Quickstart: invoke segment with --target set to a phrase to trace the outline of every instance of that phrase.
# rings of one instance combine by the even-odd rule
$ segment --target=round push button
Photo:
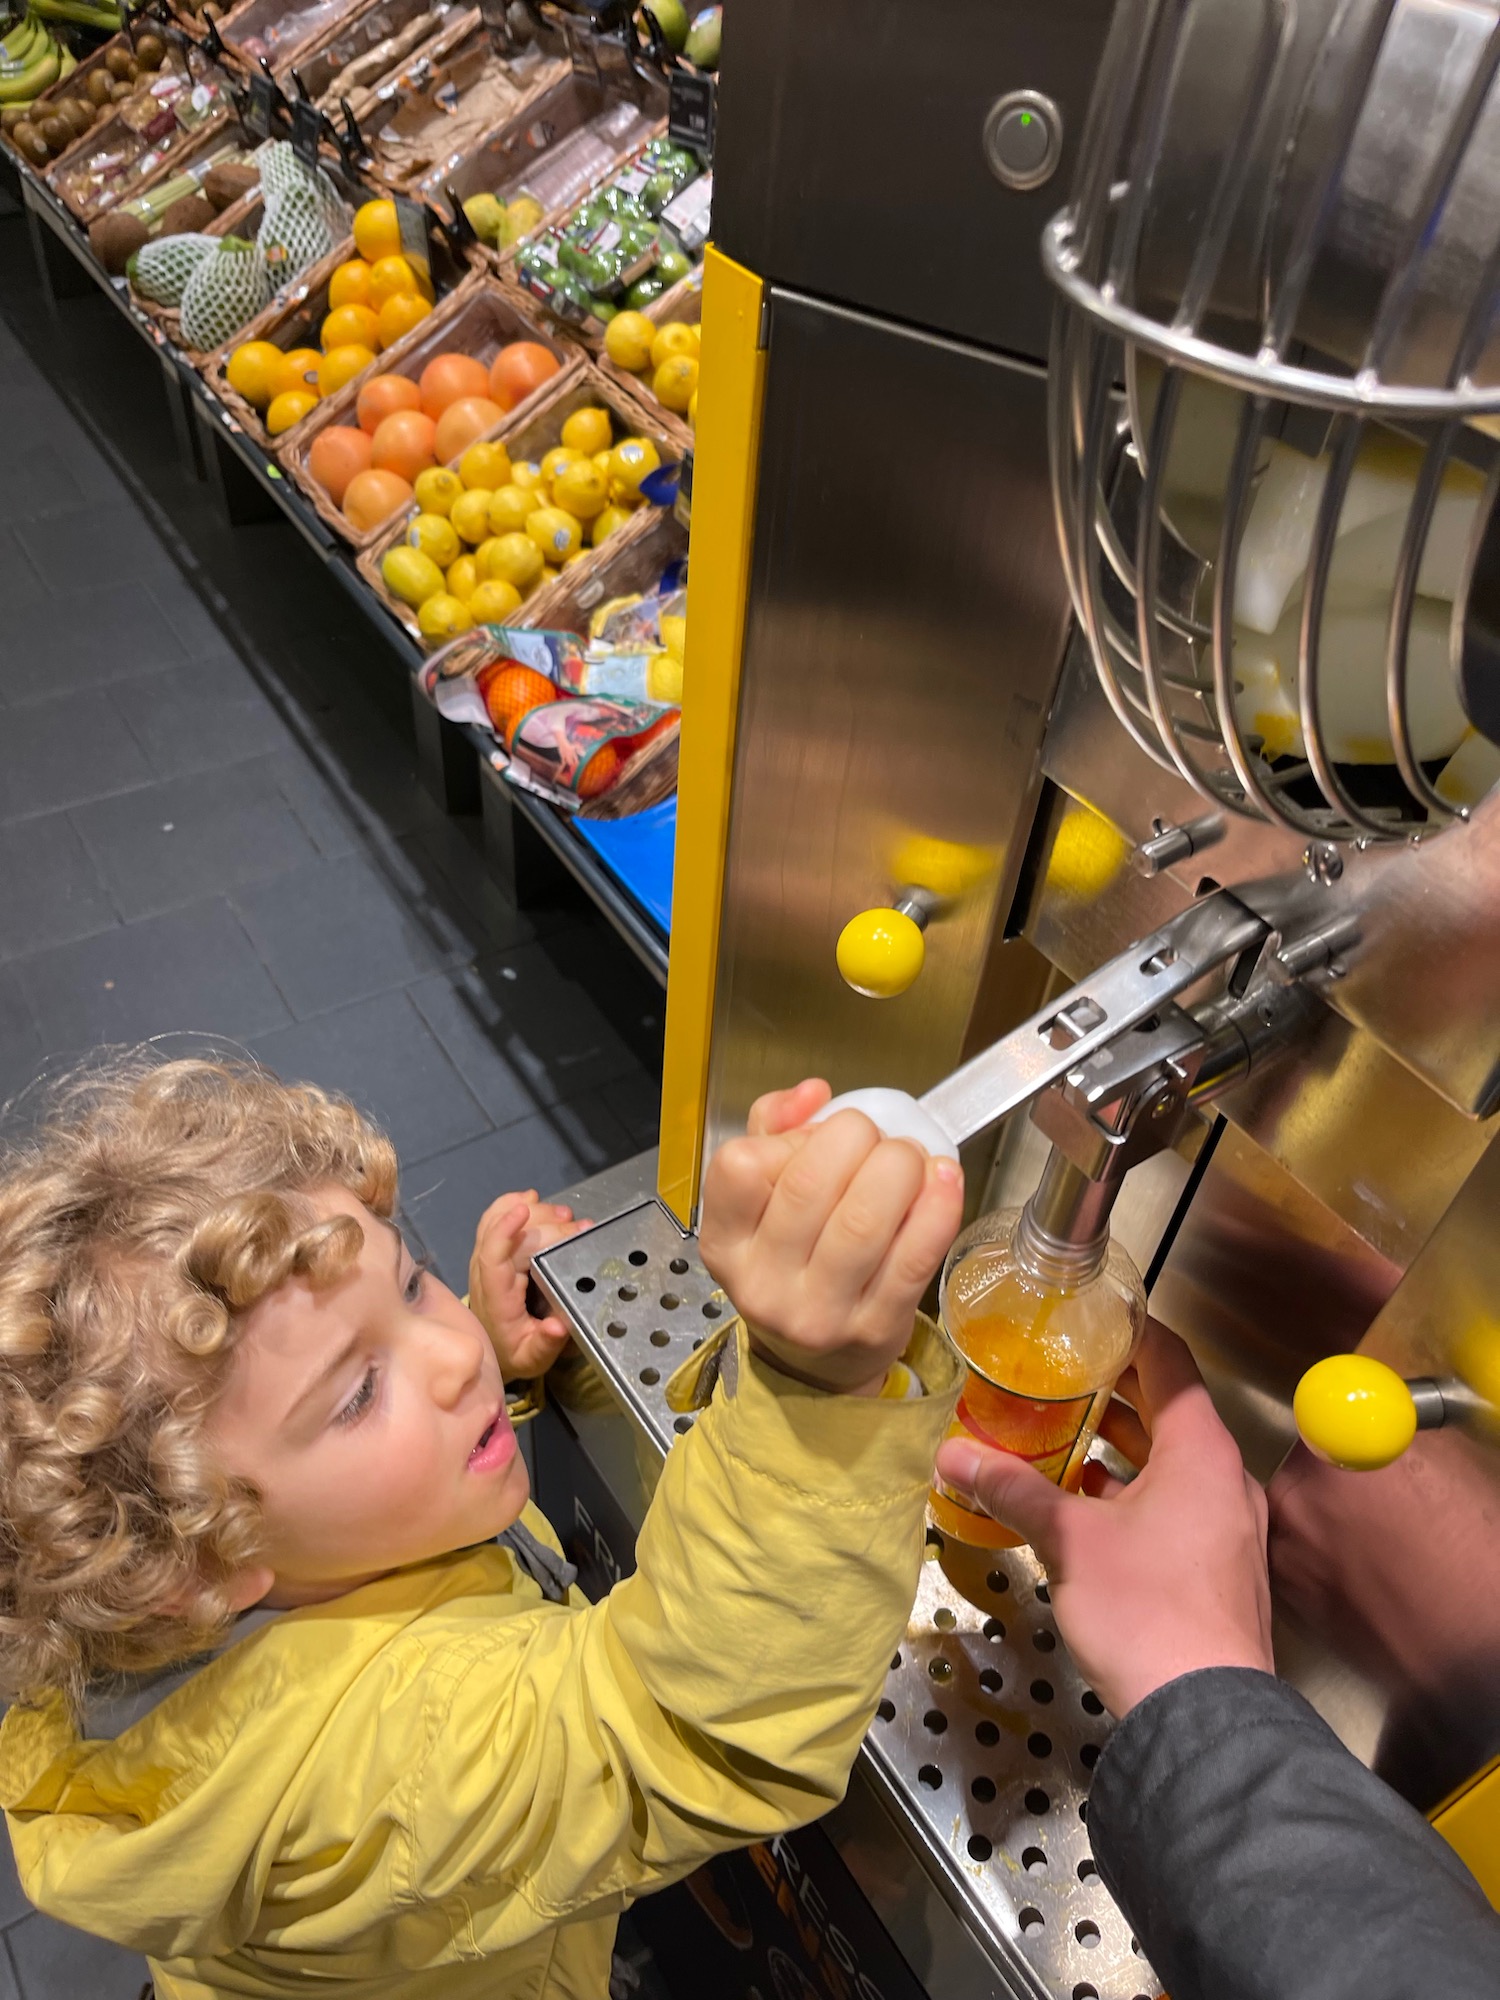
[[[1032,90],[1007,93],[993,104],[985,120],[983,142],[987,163],[997,179],[1009,187],[1023,192],[1043,185],[1057,169],[1062,147],[1062,121],[1060,111],[1050,99]]]

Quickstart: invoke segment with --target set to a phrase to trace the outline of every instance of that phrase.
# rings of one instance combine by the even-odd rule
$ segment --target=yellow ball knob
[[[868,998],[893,998],[909,989],[921,971],[925,960],[925,943],[921,929],[908,915],[890,908],[868,910],[851,919],[840,934],[836,952],[839,973],[852,989]]]
[[[1410,1390],[1400,1375],[1383,1363],[1366,1356],[1349,1354],[1326,1357],[1302,1376],[1294,1396],[1293,1413],[1301,1439],[1315,1455],[1339,1467],[1352,1470],[1375,1470],[1390,1464],[1406,1450],[1417,1430],[1417,1412]]]

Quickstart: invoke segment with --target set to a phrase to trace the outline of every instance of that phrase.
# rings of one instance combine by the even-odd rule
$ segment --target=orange
[[[320,329],[320,342],[325,353],[337,347],[356,343],[374,350],[380,345],[379,316],[367,306],[348,305],[337,308],[325,318]]]
[[[368,379],[359,390],[357,401],[357,419],[361,427],[372,434],[386,417],[404,409],[420,409],[420,394],[416,381],[397,373],[381,373]]]
[[[437,459],[446,463],[459,458],[469,446],[500,426],[504,414],[495,403],[484,397],[467,396],[449,404],[437,421],[434,448]]]
[[[319,370],[318,383],[321,395],[330,397],[370,366],[376,358],[374,353],[368,346],[352,343],[332,348],[326,353]]]
[[[374,528],[411,502],[413,495],[410,483],[392,472],[371,467],[355,475],[345,490],[342,506],[343,512],[357,530],[366,531]]]
[[[513,409],[559,371],[560,365],[556,356],[539,342],[512,342],[500,350],[490,367],[490,396],[506,411]]]
[[[265,410],[275,392],[271,385],[272,374],[284,358],[281,350],[269,341],[251,341],[242,344],[230,355],[225,372],[229,385],[257,410]]]
[[[329,280],[328,301],[330,311],[346,305],[370,305],[371,266],[361,258],[353,258],[338,266]]]
[[[369,201],[361,206],[354,217],[353,234],[360,257],[372,264],[380,259],[399,252],[401,247],[400,228],[394,201],[387,199]]]
[[[367,302],[378,311],[388,300],[399,296],[420,297],[420,288],[414,268],[403,255],[396,253],[380,257],[370,268],[370,295]]]
[[[389,347],[409,333],[431,312],[432,307],[423,297],[401,294],[386,300],[377,313],[382,346]]]
[[[268,379],[271,400],[288,391],[317,391],[317,374],[323,358],[317,349],[302,347],[284,352],[279,362],[269,370]]]
[[[314,438],[308,454],[308,468],[311,475],[324,489],[336,506],[342,503],[348,486],[357,475],[369,468],[372,446],[371,438],[362,429],[346,426],[329,426]]]
[[[285,390],[273,398],[264,418],[269,435],[278,436],[289,430],[318,405],[319,398],[314,391],[303,389]]]
[[[419,410],[406,409],[398,411],[382,421],[374,433],[371,464],[376,468],[393,472],[409,483],[436,460],[433,448],[435,427],[431,419]]]
[[[419,378],[423,410],[436,421],[451,405],[463,398],[488,398],[488,372],[482,363],[468,356],[455,353],[443,353],[426,363]]]

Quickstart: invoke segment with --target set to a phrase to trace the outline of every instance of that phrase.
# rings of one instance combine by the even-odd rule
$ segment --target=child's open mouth
[[[471,1471],[484,1472],[499,1470],[509,1463],[516,1450],[515,1434],[502,1407],[483,1432],[469,1455],[468,1465]]]

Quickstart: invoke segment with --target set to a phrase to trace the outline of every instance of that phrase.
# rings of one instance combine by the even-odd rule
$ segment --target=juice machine
[[[602,1226],[540,1259],[541,1280],[575,1325],[582,1358],[557,1378],[537,1439],[540,1496],[598,1586],[623,1569],[661,1457],[694,1416],[669,1400],[671,1374],[728,1308],[693,1253],[702,1164],[762,1091],[808,1074],[911,1091],[963,1146],[974,1212],[1046,1190],[1059,1229],[1105,1216],[1147,1276],[1153,1311],[1187,1339],[1271,1504],[1278,1661],[1350,1746],[1433,1820],[1500,1900],[1500,1143],[1500,525],[1494,301],[1500,276],[1500,14],[1490,0],[1007,0],[914,11],[883,0],[762,0],[730,10],[719,119],[692,544],[689,658],[660,1150],[575,1194]],[[845,1803],[818,1828],[710,1871],[692,1891],[726,1991],[772,2000],[931,1993],[1134,2000],[1160,1991],[1089,1855],[1086,1792],[1109,1722],[1065,1655],[1030,1551],[973,1555],[932,1536],[912,1619]]]

